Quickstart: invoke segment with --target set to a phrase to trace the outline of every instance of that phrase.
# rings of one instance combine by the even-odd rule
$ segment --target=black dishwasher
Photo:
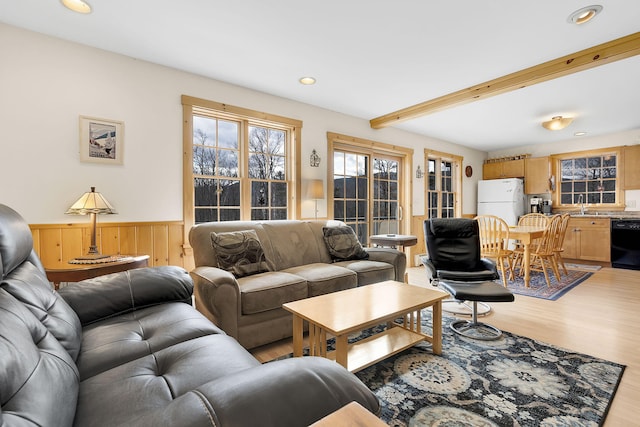
[[[611,259],[612,267],[629,269],[640,270],[640,219],[613,219],[611,222]]]

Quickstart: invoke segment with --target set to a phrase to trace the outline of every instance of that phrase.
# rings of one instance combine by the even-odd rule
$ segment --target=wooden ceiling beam
[[[634,56],[640,54],[640,31],[633,34],[565,56],[464,89],[387,114],[370,120],[370,126],[376,130],[449,108],[476,101],[533,85]]]

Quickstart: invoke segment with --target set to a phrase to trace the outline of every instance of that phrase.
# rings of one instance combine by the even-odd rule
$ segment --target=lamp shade
[[[324,190],[323,181],[318,179],[314,179],[309,181],[307,189],[306,197],[309,199],[324,199]]]
[[[573,120],[573,118],[565,118],[561,116],[555,116],[550,120],[541,123],[543,127],[549,130],[559,130],[563,129],[569,125]]]
[[[75,215],[85,215],[93,213],[96,214],[115,214],[116,212],[112,205],[99,192],[95,192],[95,187],[91,187],[91,191],[83,194],[65,213]]]

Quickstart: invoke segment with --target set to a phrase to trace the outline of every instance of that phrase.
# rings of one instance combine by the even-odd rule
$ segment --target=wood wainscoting
[[[184,239],[184,223],[180,221],[162,222],[102,223],[97,223],[96,236],[96,243],[101,254],[113,255],[149,255],[149,266],[177,265],[191,271],[194,267],[192,253],[188,244]],[[76,223],[72,224],[30,224],[34,242],[34,248],[45,267],[54,268],[60,268],[68,264],[69,260],[86,254],[91,243],[91,224],[86,224]]]
[[[426,253],[426,247],[424,237],[423,223],[427,219],[427,215],[416,215],[412,217],[411,230],[411,234],[417,236],[417,244],[409,248],[410,250],[410,259],[407,260],[407,267],[422,267],[421,263],[416,263],[415,256]]]

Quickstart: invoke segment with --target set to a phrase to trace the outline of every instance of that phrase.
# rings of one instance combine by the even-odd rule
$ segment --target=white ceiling
[[[634,33],[639,30],[640,0],[540,0],[526,2],[510,0],[326,0],[313,2],[294,0],[180,0],[88,0],[94,11],[87,16],[66,10],[59,0],[0,0],[0,22],[111,51],[369,120],[415,104]],[[640,128],[640,55],[569,76],[401,123],[396,127],[486,151],[494,151],[510,147],[572,139],[575,132],[584,131],[595,136]],[[570,13],[593,2],[605,7],[595,20],[579,27],[566,22]],[[575,120],[566,130],[550,132],[539,124],[555,115],[574,116]],[[317,78],[315,86],[302,86],[297,80],[304,75]]]

